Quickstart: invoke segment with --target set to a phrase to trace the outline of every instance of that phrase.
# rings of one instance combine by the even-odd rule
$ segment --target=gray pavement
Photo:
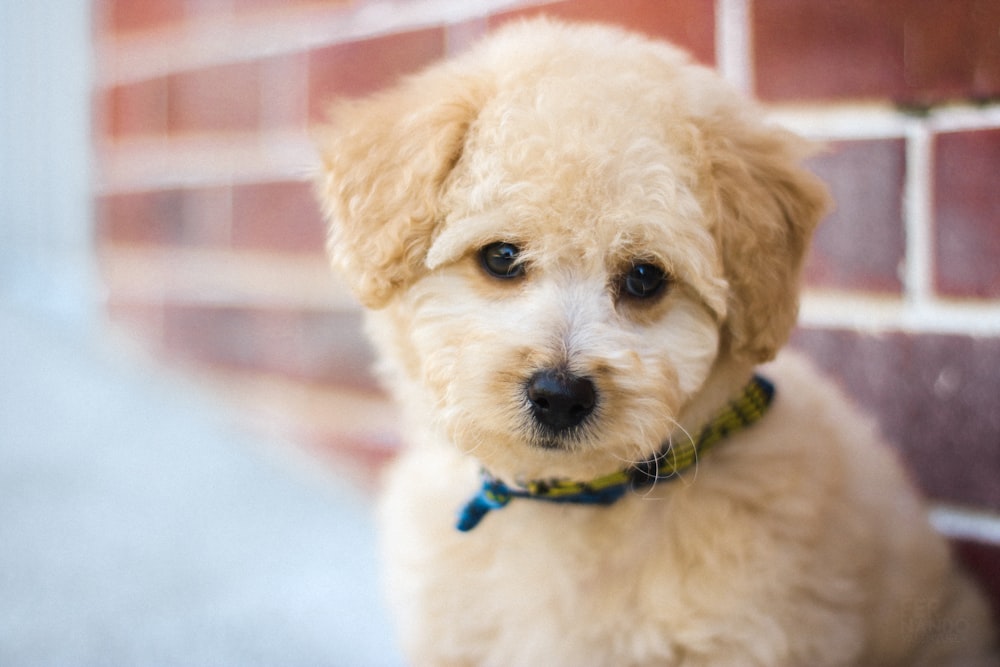
[[[0,666],[321,665],[362,667],[400,664],[377,592],[370,501],[357,489],[282,451],[281,444],[260,442],[239,430],[185,381],[128,365],[75,329],[0,306],[0,660]]]

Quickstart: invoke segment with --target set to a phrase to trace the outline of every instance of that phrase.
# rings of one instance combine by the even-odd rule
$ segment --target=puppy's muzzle
[[[546,369],[537,372],[528,380],[525,390],[533,418],[538,424],[554,434],[559,434],[580,425],[593,411],[597,402],[597,394],[594,384],[589,378],[577,376],[563,369]]]

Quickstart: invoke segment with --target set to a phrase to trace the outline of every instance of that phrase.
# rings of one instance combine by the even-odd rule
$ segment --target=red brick
[[[239,6],[250,2],[250,0],[183,0],[189,17],[189,21],[195,21],[203,17],[225,17],[233,12]]]
[[[263,369],[282,363],[282,352],[291,347],[292,327],[286,313],[274,314],[268,317],[263,313],[243,308],[167,304],[164,309],[164,345],[167,352],[187,361],[194,361],[211,366]],[[267,359],[262,351],[267,347]]]
[[[104,108],[106,114],[105,131],[112,138],[121,138],[142,135],[163,135],[167,130],[168,91],[166,78],[155,78],[148,80],[116,86],[106,92]]]
[[[1000,545],[977,542],[969,540],[955,540],[952,544],[955,555],[963,565],[973,576],[992,604],[995,618],[1000,618]]]
[[[261,63],[261,130],[283,129],[295,131],[304,131],[308,118],[308,94],[307,87],[308,58],[305,54],[298,53],[290,55],[270,58]]]
[[[226,65],[172,74],[168,80],[168,128],[171,133],[254,131],[259,129],[261,116],[261,66],[259,62],[251,62]]]
[[[374,391],[378,388],[369,371],[372,359],[362,328],[360,314],[273,308],[227,307],[175,304],[167,304],[164,309],[164,343],[166,351],[177,358],[210,366],[278,375],[309,383],[345,386]]]
[[[379,482],[386,467],[395,457],[401,445],[393,436],[388,435],[384,437],[359,435],[347,435],[335,432],[313,434],[308,445],[315,454],[336,468],[338,474],[344,474],[343,464],[347,463],[357,474],[359,482],[373,491],[379,489]]]
[[[480,17],[448,26],[447,33],[447,55],[452,56],[467,50],[470,46],[485,36],[488,31],[488,19]]]
[[[953,0],[949,2],[914,3],[913,12],[904,20],[904,75],[908,86],[935,90],[944,95],[963,97],[963,84],[967,83],[969,60],[967,51],[968,21],[967,3]]]
[[[445,48],[445,32],[443,28],[431,28],[331,46],[311,51],[309,58],[309,78],[310,118],[320,119],[326,105],[335,97],[360,96],[389,85],[403,75],[411,73],[444,56]]]
[[[1000,188],[997,183],[1000,172],[1000,129],[939,134],[934,138],[934,189],[935,285],[939,292],[947,296],[966,297],[1000,298]]]
[[[184,246],[224,246],[230,242],[230,191],[226,186],[205,188],[156,190],[108,195],[97,199],[97,232],[99,238],[121,244],[150,244]]]
[[[232,189],[228,186],[209,186],[184,190],[184,235],[182,240],[185,245],[224,247],[231,245],[232,229]]]
[[[298,182],[275,182],[270,183],[235,186],[233,190],[232,240],[234,247],[289,251],[322,252],[325,244],[325,230],[321,215],[309,184]]]
[[[971,60],[973,96],[980,99],[996,98],[1000,93],[1000,40],[997,35],[1000,31],[1000,4],[992,0],[977,0],[971,13],[972,17],[969,36],[962,39],[970,41],[974,50]]]
[[[876,417],[884,433],[897,446],[927,493],[935,499],[1000,510],[1000,411],[996,408],[1000,391],[1000,338],[976,338],[959,336],[890,334],[872,337],[849,331],[798,330],[793,339],[794,346],[807,351],[826,372],[839,380],[856,402]]]
[[[902,203],[905,175],[905,145],[903,139],[844,141],[831,144],[831,151],[812,159],[809,167],[827,183],[835,199],[835,208],[821,224],[815,236],[812,251],[806,263],[805,278],[808,284],[816,287],[896,293],[901,291],[900,268],[905,259],[905,236]]]
[[[903,88],[903,34],[899,0],[886,0],[877,3],[854,0],[830,0],[823,2],[803,2],[799,0],[756,0],[752,14],[752,31],[756,92],[762,98],[772,100],[817,99],[843,97],[881,97],[899,95]]]
[[[174,0],[102,0],[105,13],[111,30],[118,32],[132,32],[152,29],[179,22],[184,17],[185,3]]]
[[[162,304],[121,300],[115,293],[111,291],[106,300],[105,307],[109,320],[113,327],[125,334],[130,341],[135,341],[145,348],[155,353],[160,352],[159,346],[162,342],[163,312]]]
[[[372,374],[374,359],[364,328],[361,314],[349,312],[334,312],[309,311],[298,314],[296,372],[307,380],[324,384],[350,387],[375,392],[382,391]]]
[[[184,236],[184,194],[178,190],[165,190],[109,195],[97,199],[97,234],[100,239],[122,244],[179,244]]]
[[[800,0],[756,0],[753,5],[752,20],[755,78],[759,97],[774,101],[850,98],[881,98],[918,106],[954,98],[994,96],[1000,92],[1000,41],[996,37],[1000,22],[1000,6],[993,0],[883,0],[877,3],[864,0],[828,0],[824,2],[804,2]]]
[[[937,0],[913,0],[908,5],[904,21],[904,74],[908,91],[907,100],[926,103],[949,99],[971,97],[990,97],[1000,93],[1000,4],[993,0],[950,0],[944,3]]]
[[[605,0],[565,0],[540,6],[513,10],[490,17],[489,24],[492,28],[515,19],[543,15],[575,21],[595,21],[616,24],[635,31],[672,42],[691,52],[694,58],[703,63],[711,65],[715,63],[714,3],[703,0],[622,0],[612,3]]]

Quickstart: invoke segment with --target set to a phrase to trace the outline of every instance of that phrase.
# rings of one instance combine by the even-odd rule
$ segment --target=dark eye
[[[625,294],[631,297],[639,299],[645,299],[659,295],[667,285],[668,281],[665,271],[655,265],[647,263],[634,264],[623,277],[621,286]]]
[[[516,245],[504,242],[496,242],[483,247],[480,251],[480,259],[483,267],[492,276],[503,279],[509,279],[517,277],[523,274],[524,270],[523,264],[518,262],[520,250]]]

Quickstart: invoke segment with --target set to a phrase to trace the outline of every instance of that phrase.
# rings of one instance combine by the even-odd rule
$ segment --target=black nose
[[[534,418],[539,423],[556,432],[562,431],[578,425],[593,411],[596,403],[596,392],[593,382],[585,377],[580,377],[563,370],[543,370],[534,374],[527,383],[526,390]]]

